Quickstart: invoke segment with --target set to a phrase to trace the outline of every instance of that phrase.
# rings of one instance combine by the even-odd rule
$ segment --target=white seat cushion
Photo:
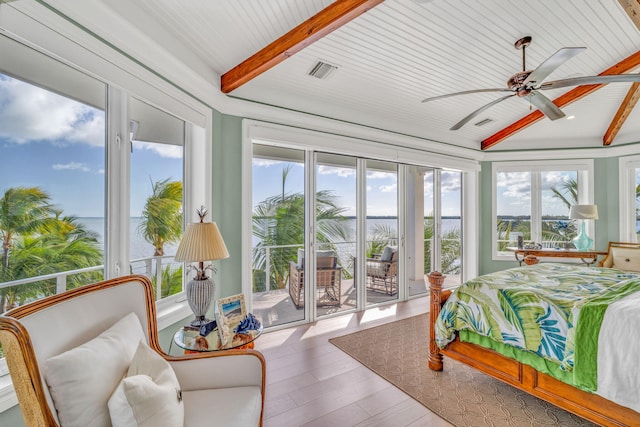
[[[239,427],[259,426],[262,403],[261,388],[253,386],[246,387],[239,387],[192,391],[183,391],[183,399],[185,407],[185,427],[208,427],[212,426]]]
[[[107,405],[108,399],[128,369],[139,342],[146,339],[140,323],[135,313],[130,313],[97,337],[75,348],[47,360],[44,365],[44,374],[62,427],[76,426],[81,427],[91,426],[102,427],[111,427],[111,421]]]
[[[182,427],[184,423],[184,406],[181,400],[181,389],[175,374],[169,363],[145,343],[141,341],[131,363],[127,375],[120,383],[108,401],[109,410],[113,427],[128,427],[132,426],[147,427]]]

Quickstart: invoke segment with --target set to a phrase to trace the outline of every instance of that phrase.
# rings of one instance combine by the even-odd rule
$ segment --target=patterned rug
[[[332,339],[331,343],[397,387],[444,419],[457,426],[593,426],[594,424],[516,389],[458,362],[445,358],[443,372],[432,371],[427,367],[428,349],[428,315],[424,314]]]

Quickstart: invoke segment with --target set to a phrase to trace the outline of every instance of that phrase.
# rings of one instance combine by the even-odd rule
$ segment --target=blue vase
[[[580,233],[577,237],[573,239],[573,243],[577,250],[582,251],[586,251],[590,250],[593,244],[593,239],[587,236],[585,229],[585,222],[583,221],[581,225],[581,229]]]

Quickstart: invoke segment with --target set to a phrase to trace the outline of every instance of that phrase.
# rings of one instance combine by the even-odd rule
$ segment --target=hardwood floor
[[[327,339],[427,312],[429,299],[423,297],[367,311],[318,321],[312,324],[267,333],[262,335],[256,342],[255,348],[264,354],[267,364],[265,417],[264,422],[265,427],[314,426],[390,426],[394,427],[411,426],[446,426],[450,425],[416,401],[329,343]]]

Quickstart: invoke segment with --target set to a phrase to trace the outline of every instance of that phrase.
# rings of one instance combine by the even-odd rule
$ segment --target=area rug
[[[428,352],[428,315],[424,314],[328,340],[333,344],[368,368],[394,385],[444,419],[457,426],[594,426],[594,424],[516,389],[460,363],[445,357],[445,366],[442,372],[431,371],[427,366]]]

